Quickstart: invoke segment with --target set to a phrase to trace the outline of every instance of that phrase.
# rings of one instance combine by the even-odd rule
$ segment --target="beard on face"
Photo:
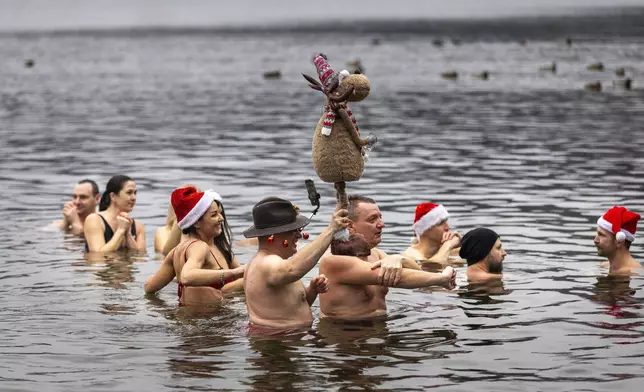
[[[496,263],[489,263],[488,268],[489,272],[495,274],[500,274],[503,272],[503,268],[502,259],[500,262]]]

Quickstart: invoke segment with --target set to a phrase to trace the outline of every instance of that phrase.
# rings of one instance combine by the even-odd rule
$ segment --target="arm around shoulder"
[[[355,257],[343,256],[327,256],[322,260],[321,271],[333,282],[357,285],[380,285],[378,277],[378,271],[372,269],[372,264]],[[430,273],[422,271],[410,269],[403,269],[401,272],[401,278],[399,282],[392,286],[400,288],[417,288],[438,285],[446,285],[449,281],[449,277],[441,273]]]
[[[320,272],[327,276],[330,281],[335,283],[359,285],[377,285],[379,274],[377,270],[372,269],[372,264],[364,261],[356,257],[348,256],[326,255],[322,260],[320,267]]]

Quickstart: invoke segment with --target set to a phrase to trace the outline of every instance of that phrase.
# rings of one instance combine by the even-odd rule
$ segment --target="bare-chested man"
[[[382,233],[385,226],[381,211],[375,201],[371,198],[360,195],[354,194],[348,196],[349,205],[348,210],[348,216],[350,221],[348,227],[349,232],[353,234],[360,234],[370,247],[370,254],[367,259],[371,262],[381,262],[373,264],[372,268],[379,270],[379,275],[380,283],[386,286],[392,286],[398,283],[401,276],[402,268],[410,268],[419,269],[415,262],[409,259],[401,259],[400,257],[388,258],[386,253],[377,247],[380,243],[382,239]]]
[[[325,255],[320,264],[320,272],[329,279],[329,290],[320,296],[320,317],[325,317],[346,320],[357,320],[377,318],[386,315],[386,304],[385,297],[388,292],[388,288],[382,284],[378,271],[374,270],[373,265],[388,259],[402,259],[400,255],[387,256],[379,262],[371,260],[372,250],[369,244],[362,235],[354,233],[349,236],[348,241],[334,239],[331,245],[331,255]],[[440,273],[433,273],[404,268],[400,272],[400,279],[392,286],[402,288],[416,288],[432,286],[443,286],[449,289],[454,288],[456,273],[452,267],[447,267]]]
[[[248,265],[244,278],[244,285],[248,312],[252,327],[275,329],[295,329],[311,327],[313,319],[310,307],[319,293],[324,292],[327,287],[327,279],[321,275],[313,279],[306,289],[300,279],[313,268],[328,247],[334,233],[346,227],[349,223],[346,210],[339,210],[335,212],[329,226],[313,241],[297,253],[297,242],[302,236],[299,230],[309,223],[309,219],[297,213],[291,202],[275,197],[267,197],[253,207],[253,225],[243,233],[246,238],[258,237],[258,251]]]
[[[467,274],[468,282],[483,282],[502,278],[503,267],[503,263],[506,253],[502,246],[500,238],[498,234],[492,230],[485,228],[477,228],[470,231],[463,236],[459,253],[460,257],[466,260],[468,265]]]
[[[640,270],[643,268],[641,264],[634,260],[630,253],[630,247],[635,238],[636,229],[637,223],[640,219],[640,215],[622,206],[614,206],[598,219],[596,235],[594,241],[599,256],[608,257],[608,262],[601,265],[609,267],[609,275],[630,275],[636,270]]]
[[[415,236],[414,243],[406,250],[402,254],[406,257],[419,261],[424,266],[429,267],[433,264],[444,265],[450,264],[450,256],[457,255],[457,250],[460,244],[460,234],[450,231],[450,227],[448,223],[449,215],[447,210],[444,206],[431,203],[421,203],[416,207],[413,229]]]
[[[98,186],[93,180],[85,179],[78,182],[74,187],[71,201],[66,202],[62,210],[63,220],[56,221],[56,225],[62,230],[68,231],[77,236],[83,236],[85,219],[91,214],[95,212],[101,197]]]
[[[223,208],[221,196],[212,190],[201,192],[193,186],[175,189],[171,196],[171,203],[177,218],[177,222],[184,235],[182,240],[167,256],[159,270],[146,282],[144,288],[147,293],[154,293],[170,283],[176,275],[179,281],[178,296],[181,305],[209,305],[220,301],[224,293],[243,289],[243,277],[245,266],[240,266],[233,256],[231,248],[230,231]]]

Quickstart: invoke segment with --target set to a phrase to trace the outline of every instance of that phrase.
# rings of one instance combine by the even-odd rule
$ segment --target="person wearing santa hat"
[[[641,269],[642,265],[634,260],[630,252],[630,247],[635,238],[637,223],[640,219],[640,215],[622,206],[614,206],[598,219],[596,234],[594,238],[594,242],[598,255],[604,257],[608,258],[609,275],[617,275],[630,274],[635,269]]]
[[[457,232],[450,231],[450,227],[448,223],[449,215],[447,210],[443,205],[426,202],[418,204],[416,208],[413,226],[412,226],[415,236],[414,240],[411,246],[405,250],[402,254],[407,257],[418,261],[425,265],[429,265],[433,263],[443,265],[450,264],[450,255],[456,255],[460,244],[460,236]]]
[[[348,225],[347,210],[341,209],[335,211],[327,228],[314,240],[301,250],[297,250],[298,239],[309,236],[301,231],[309,222],[308,218],[298,213],[291,202],[277,197],[268,197],[263,199],[254,206],[252,211],[253,225],[242,233],[247,238],[258,238],[258,251],[249,263],[244,278],[244,288],[250,323],[249,330],[254,333],[263,333],[305,328],[309,328],[314,320],[310,307],[320,293],[327,290],[328,280],[322,275],[313,278],[307,288],[302,284],[301,279],[313,268],[329,246],[333,235]]]
[[[179,227],[184,235],[182,240],[166,257],[161,267],[145,284],[144,289],[146,293],[153,293],[160,290],[172,281],[176,275],[178,279],[178,296],[180,305],[207,305],[220,301],[225,293],[243,289],[243,277],[246,266],[240,266],[233,254],[231,247],[231,232],[226,219],[221,196],[212,190],[200,192],[194,185],[175,189],[171,196],[171,202]]]

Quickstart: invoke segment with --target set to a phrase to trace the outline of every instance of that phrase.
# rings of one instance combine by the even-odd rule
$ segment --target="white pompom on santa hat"
[[[637,223],[641,218],[639,214],[633,212],[622,206],[614,206],[607,211],[603,216],[598,219],[597,226],[615,234],[617,242],[627,240],[630,242],[634,242]]]
[[[421,203],[416,208],[414,222],[412,228],[417,239],[418,239],[428,230],[445,220],[449,218],[449,212],[441,205],[430,203]]]
[[[171,199],[171,203],[176,215],[179,228],[183,230],[190,227],[199,220],[199,218],[205,214],[215,200],[223,204],[222,198],[218,193],[208,189],[204,192],[199,192],[196,187],[190,186],[176,189],[172,192]]]

